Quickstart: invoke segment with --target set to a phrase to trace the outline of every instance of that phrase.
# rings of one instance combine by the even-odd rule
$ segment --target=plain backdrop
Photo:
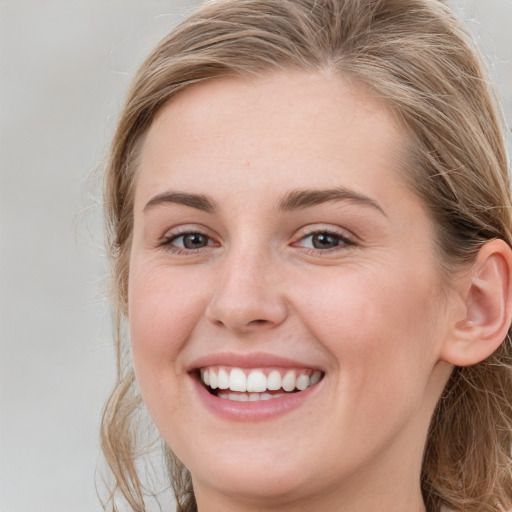
[[[104,302],[106,265],[104,257],[99,182],[89,175],[100,167],[130,79],[148,51],[196,2],[189,0],[0,0],[0,471],[0,512],[99,512],[101,508],[96,493],[96,483],[101,481],[102,462],[98,438],[100,415],[115,374],[108,305]],[[512,0],[459,0],[450,2],[458,14],[466,21],[484,47],[505,106],[506,118],[512,123]]]

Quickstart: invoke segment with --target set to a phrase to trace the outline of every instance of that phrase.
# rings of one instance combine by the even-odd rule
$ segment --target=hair
[[[194,83],[222,77],[250,78],[292,69],[339,75],[370,91],[397,116],[408,136],[407,181],[428,209],[435,226],[438,257],[447,276],[473,261],[484,242],[499,238],[512,245],[512,220],[507,158],[501,118],[479,54],[461,21],[439,0],[218,0],[207,2],[172,31],[147,58],[134,79],[111,146],[104,184],[107,246],[112,263],[111,293],[117,350],[118,380],[105,408],[102,424],[102,448],[115,479],[111,495],[112,509],[116,511],[115,496],[120,492],[134,511],[143,512],[145,490],[137,470],[141,428],[139,424],[141,405],[122,324],[126,321],[129,260],[133,226],[134,187],[141,146],[157,111],[176,94]],[[469,367],[455,367],[435,410],[425,447],[421,478],[423,496],[428,512],[437,512],[444,507],[454,511],[494,512],[512,509],[512,348],[510,333],[497,351],[484,361]],[[180,512],[197,510],[190,473],[166,447],[169,474]]]

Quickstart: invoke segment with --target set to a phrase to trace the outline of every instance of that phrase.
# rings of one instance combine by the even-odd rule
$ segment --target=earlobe
[[[467,366],[478,363],[490,355],[498,348],[505,338],[512,319],[512,250],[503,240],[492,240],[484,245],[480,250],[475,263],[470,271],[464,276],[462,287],[463,291],[464,311],[463,318],[454,319],[451,334],[445,341],[441,359],[455,366]]]

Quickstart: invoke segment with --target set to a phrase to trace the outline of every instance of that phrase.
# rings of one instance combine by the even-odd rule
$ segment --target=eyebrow
[[[143,210],[145,212],[158,205],[165,204],[180,204],[211,213],[215,212],[216,208],[213,202],[206,196],[201,194],[197,194],[175,191],[166,191],[155,196],[147,202]]]
[[[308,189],[289,191],[278,203],[278,208],[282,211],[290,211],[306,209],[318,205],[330,202],[345,201],[353,202],[376,209],[385,216],[387,216],[382,207],[373,199],[367,196],[344,187],[333,188],[335,189],[312,190]],[[210,213],[214,213],[217,209],[213,200],[202,194],[198,194],[168,190],[151,198],[145,206],[143,210],[145,212],[158,205],[165,204],[179,204],[201,210]]]
[[[301,210],[328,202],[343,201],[353,202],[358,204],[376,209],[385,216],[387,216],[384,210],[377,201],[365,195],[344,187],[337,187],[339,188],[320,190],[297,190],[289,192],[279,201],[278,206],[280,210],[285,211]]]

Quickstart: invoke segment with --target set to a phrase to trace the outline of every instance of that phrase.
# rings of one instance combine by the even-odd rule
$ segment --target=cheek
[[[131,265],[129,283],[129,320],[133,346],[141,344],[158,353],[171,352],[179,349],[184,337],[204,309],[204,301],[201,296],[201,288],[195,287],[185,271],[178,272],[164,265],[141,263],[135,261]]]
[[[442,314],[440,309],[436,314],[439,302],[438,292],[431,283],[435,281],[431,276],[420,276],[412,269],[409,273],[405,266],[397,266],[395,271],[391,268],[378,270],[374,272],[351,272],[333,279],[315,279],[305,284],[307,301],[303,303],[301,317],[313,335],[332,353],[341,387],[349,386],[354,392],[350,396],[357,396],[359,390],[372,388],[374,394],[366,395],[377,404],[391,392],[407,393],[402,388],[404,382],[416,383],[420,389],[425,386],[436,360],[436,352],[439,335],[432,319]]]
[[[179,356],[204,309],[201,296],[188,281],[185,273],[172,272],[163,265],[151,265],[134,260],[131,264],[129,286],[129,317],[131,350],[135,374],[144,399],[150,409],[155,401],[171,402],[170,395],[179,394],[179,376],[184,371],[179,361]]]

